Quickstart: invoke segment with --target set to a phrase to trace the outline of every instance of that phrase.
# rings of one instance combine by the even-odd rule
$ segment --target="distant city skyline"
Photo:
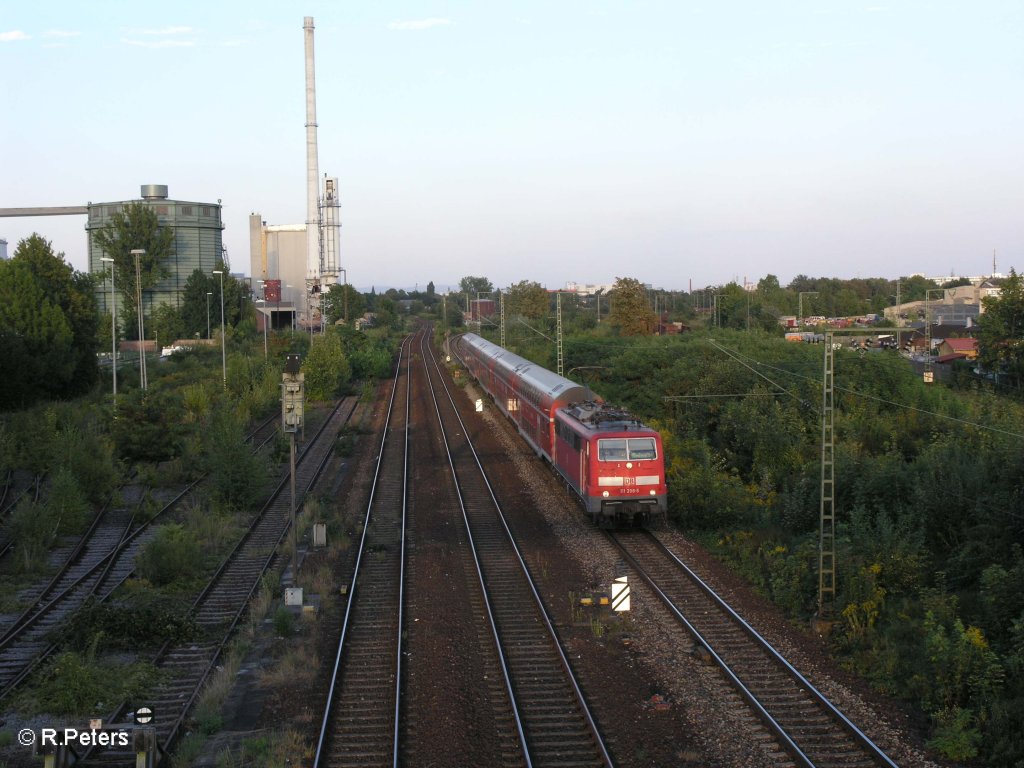
[[[317,0],[293,8],[265,0],[208,4],[185,0],[170,6],[113,1],[87,5],[65,1],[7,6],[0,22],[0,53],[5,111],[0,207],[64,206],[135,198],[142,184],[167,184],[176,198],[223,203],[225,243],[234,271],[248,269],[248,215],[257,211],[270,225],[305,222],[303,15],[315,17],[320,172],[340,179],[342,265],[357,287],[457,286],[461,276],[483,275],[500,288],[525,279],[560,288],[568,282],[607,284],[624,275],[658,287],[682,290],[776,275],[784,286],[797,275],[844,278],[988,274],[995,251],[999,273],[1024,269],[1024,49],[1019,43],[1024,7],[1018,0],[875,3],[817,0],[719,3],[599,0],[550,4],[527,0],[511,8],[459,2],[340,4]],[[76,269],[86,269],[85,217],[0,218],[9,254],[34,231],[51,241]]]

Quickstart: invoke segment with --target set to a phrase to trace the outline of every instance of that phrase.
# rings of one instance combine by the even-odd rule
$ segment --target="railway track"
[[[53,651],[57,644],[53,637],[53,631],[94,595],[105,597],[131,573],[134,553],[143,540],[137,535],[143,532],[144,526],[134,526],[141,498],[135,508],[116,508],[104,511],[96,517],[92,526],[56,574],[36,597],[34,602],[0,635],[0,698],[4,698]],[[176,498],[165,509],[177,502]]]
[[[5,698],[59,647],[53,632],[92,597],[104,600],[132,575],[136,555],[155,532],[154,523],[162,520],[203,478],[198,478],[172,497],[156,514],[140,521],[137,513],[147,493],[142,489],[133,507],[104,507],[75,546],[59,549],[55,554],[60,566],[50,580],[31,594],[29,607],[0,633],[0,699]],[[258,450],[276,435],[276,413],[257,426],[246,439]]]
[[[590,711],[549,616],[476,453],[438,363],[424,343],[423,357],[428,373],[436,415],[441,427],[451,473],[455,480],[464,526],[472,550],[490,624],[525,765],[550,766],[613,765],[599,729]]]
[[[13,543],[10,538],[8,527],[10,519],[21,500],[31,494],[33,502],[38,502],[40,496],[44,475],[37,475],[29,486],[19,491],[14,490],[14,470],[8,470],[7,477],[4,487],[2,498],[0,498],[0,559],[10,554],[13,550]]]
[[[289,528],[290,508],[289,479],[286,475],[280,482],[268,501],[257,514],[248,529],[192,604],[191,613],[200,631],[196,641],[179,645],[165,644],[153,660],[163,675],[162,680],[144,703],[154,711],[152,723],[161,756],[166,757],[181,734],[189,712],[209,675],[218,662],[237,625],[244,615],[250,599],[258,590],[262,576],[278,562],[280,547]],[[348,398],[338,403],[297,460],[296,472],[297,506],[318,477],[331,453],[334,436],[351,415],[356,403],[356,398]],[[135,754],[114,749],[93,748],[83,754],[76,764],[120,766],[134,764]],[[105,720],[111,723],[125,722],[133,708],[126,701]]]
[[[797,765],[824,768],[867,768],[872,765],[894,768],[896,764],[693,572],[651,531],[606,531],[606,535],[636,572],[694,637]]]
[[[405,530],[408,490],[411,384],[410,370],[411,336],[403,343],[393,381],[383,432],[355,564],[314,759],[314,766],[373,766],[396,765],[398,758],[398,728],[401,697],[401,655],[405,554]]]

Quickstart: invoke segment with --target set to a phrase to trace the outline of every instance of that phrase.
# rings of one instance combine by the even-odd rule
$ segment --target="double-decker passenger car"
[[[514,422],[528,444],[558,471],[577,495],[591,518],[601,524],[643,522],[666,511],[667,490],[660,435],[626,412],[594,399],[587,389],[470,332],[459,339],[462,361],[503,412]]]

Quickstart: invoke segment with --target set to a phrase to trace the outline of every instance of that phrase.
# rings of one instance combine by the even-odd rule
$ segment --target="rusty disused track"
[[[423,356],[431,358],[430,388],[436,390],[435,407],[441,424],[452,474],[458,484],[460,502],[480,581],[520,738],[525,765],[552,766],[612,765],[612,761],[536,587],[512,535],[436,361],[424,343]]]
[[[895,768],[895,764],[810,683],[652,533],[646,531],[608,532],[610,539],[641,577],[706,650],[779,742],[798,765],[837,768],[864,768],[881,765]]]
[[[291,500],[288,492],[289,478],[285,477],[255,518],[252,524],[193,603],[192,614],[200,630],[200,638],[193,642],[179,645],[166,644],[158,653],[155,662],[165,677],[145,702],[153,711],[153,725],[162,758],[172,750],[183,729],[188,714],[246,610],[250,600],[259,588],[262,576],[277,564],[281,545],[289,529]],[[331,454],[335,436],[354,411],[356,398],[346,398],[337,404],[316,434],[312,436],[296,467],[296,506],[314,484]],[[121,766],[134,764],[135,754],[112,749],[92,749],[83,756],[77,764],[85,766],[102,765]],[[123,722],[128,708],[126,704],[106,720],[113,723]]]
[[[91,598],[105,599],[133,574],[135,556],[156,531],[155,523],[162,520],[200,482],[202,477],[191,483],[166,502],[156,514],[140,520],[137,513],[147,494],[140,492],[134,508],[105,505],[76,546],[70,548],[53,577],[33,597],[33,603],[0,634],[0,698],[4,698],[31,674],[59,646],[53,631]],[[276,413],[260,424],[246,439],[258,449],[276,434]]]
[[[16,491],[14,487],[14,471],[8,469],[0,503],[0,558],[7,556],[13,551],[13,543],[10,539],[8,529],[10,519],[21,500],[30,497],[37,502],[40,496],[44,475],[36,475],[31,484],[20,491]]]
[[[409,436],[410,386],[409,364],[411,338],[404,343],[395,372],[384,431],[348,598],[313,766],[384,766],[398,763],[398,728],[401,686],[401,647]]]

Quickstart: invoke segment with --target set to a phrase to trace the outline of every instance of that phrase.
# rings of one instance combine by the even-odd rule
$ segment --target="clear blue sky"
[[[248,271],[248,214],[257,210],[272,225],[305,221],[303,15],[315,17],[320,171],[339,178],[343,203],[342,262],[356,286],[446,286],[469,274],[488,276],[498,287],[528,278],[556,288],[568,281],[609,282],[623,275],[671,289],[776,274],[784,284],[797,274],[849,277],[989,273],[994,249],[1000,272],[1024,268],[1024,8],[1022,0],[936,1],[846,0],[492,2],[192,2],[0,2],[0,207],[52,206],[137,198],[141,184],[167,184],[172,199],[224,202],[225,244],[234,269]],[[11,252],[19,240],[38,230],[77,268],[85,269],[84,218],[0,219]]]

